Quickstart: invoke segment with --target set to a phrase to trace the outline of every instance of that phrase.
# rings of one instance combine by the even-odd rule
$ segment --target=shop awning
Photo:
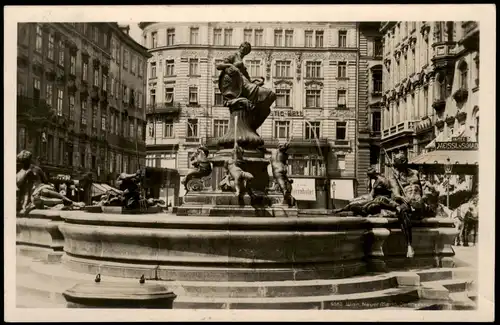
[[[456,165],[478,165],[479,159],[478,150],[444,150],[442,151],[434,151],[422,154],[416,157],[410,161],[410,164],[414,164],[425,165],[429,164],[432,165],[443,165],[449,163]],[[448,157],[450,160],[448,163]]]

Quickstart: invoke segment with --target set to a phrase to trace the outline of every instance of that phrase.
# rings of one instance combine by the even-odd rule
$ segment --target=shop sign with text
[[[316,196],[315,179],[295,178],[294,177],[292,185],[292,195],[296,200],[303,201],[316,201]]]
[[[478,143],[476,142],[460,142],[456,141],[454,142],[436,142],[436,150],[478,150]]]
[[[293,110],[279,110],[273,109],[271,112],[270,116],[277,117],[303,117],[303,111]]]

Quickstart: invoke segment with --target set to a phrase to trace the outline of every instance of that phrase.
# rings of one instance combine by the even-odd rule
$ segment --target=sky
[[[129,35],[138,43],[142,45],[142,30],[139,28],[138,23],[140,22],[118,22],[119,25],[127,25],[127,23],[130,27]]]

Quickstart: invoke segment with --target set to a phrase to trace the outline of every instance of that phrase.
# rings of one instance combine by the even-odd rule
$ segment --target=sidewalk
[[[475,268],[477,268],[478,264],[478,250],[477,246],[471,246],[467,247],[459,246],[453,246],[455,253],[454,259],[457,266],[469,266]]]

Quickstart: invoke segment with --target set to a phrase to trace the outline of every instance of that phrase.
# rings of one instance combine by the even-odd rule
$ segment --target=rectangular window
[[[340,121],[336,123],[336,139],[339,140],[346,140],[347,138],[347,122],[340,122]]]
[[[320,136],[320,122],[305,122],[305,139],[318,139]]]
[[[156,103],[156,91],[155,89],[151,89],[150,92],[150,103],[151,105],[155,105]]]
[[[198,59],[190,59],[189,62],[189,75],[194,76],[199,75],[198,66]]]
[[[187,137],[190,138],[197,138],[198,136],[198,120],[196,119],[188,119],[187,124]]]
[[[290,77],[290,73],[291,63],[290,61],[276,61],[276,77]]]
[[[165,76],[174,76],[174,60],[166,60],[165,65]]]
[[[198,42],[199,28],[190,28],[190,44],[198,44]]]
[[[285,47],[292,47],[293,45],[293,30],[286,30],[285,33]]]
[[[105,131],[106,129],[107,118],[105,114],[103,112],[101,115],[101,130]]]
[[[219,89],[217,88],[215,89],[214,98],[214,106],[223,106],[223,97]]]
[[[48,47],[47,58],[53,61],[55,56],[55,38],[54,34],[49,34],[48,39]]]
[[[305,31],[305,47],[313,47],[313,31]]]
[[[232,29],[225,29],[224,32],[224,45],[229,46],[227,45],[232,45]]]
[[[175,29],[167,29],[167,46],[169,46],[174,45],[175,39]]]
[[[58,91],[57,106],[57,114],[58,116],[62,116],[63,114],[63,102],[64,94],[63,90],[59,89]]]
[[[372,115],[372,131],[375,132],[380,132],[381,130],[381,112],[373,112]]]
[[[189,104],[198,104],[198,88],[196,87],[189,87]]]
[[[306,107],[309,108],[317,108],[321,107],[321,90],[317,89],[310,89],[306,90]]]
[[[156,48],[157,46],[157,32],[152,32],[151,37],[151,48]]]
[[[250,60],[245,63],[246,66],[250,76],[253,77],[259,77],[261,74],[261,69],[260,60]]]
[[[81,125],[87,125],[87,101],[85,100],[84,99],[81,103]]]
[[[313,61],[313,62],[310,61],[306,63],[306,78],[320,78],[321,76],[321,69],[322,63]]]
[[[133,120],[130,120],[129,123],[129,137],[133,139],[135,136],[135,125]]]
[[[37,25],[36,28],[36,39],[35,48],[36,52],[41,53],[42,53],[43,35],[42,31],[42,27],[39,25]]]
[[[136,56],[134,55],[132,55],[131,60],[131,72],[134,76],[135,75],[137,71],[136,60]]]
[[[173,104],[174,96],[174,89],[170,87],[165,89],[165,103],[168,104]]]
[[[291,107],[290,98],[290,89],[276,89],[276,107]]]
[[[275,30],[274,33],[274,46],[280,47],[283,46],[283,30],[279,29],[281,30]]]
[[[46,102],[49,106],[53,107],[53,85],[48,83],[46,86]]]
[[[98,109],[97,104],[92,104],[92,128],[95,129],[97,128],[97,114]]]
[[[381,38],[375,38],[374,43],[374,56],[377,57],[382,57],[383,55],[383,42]]]
[[[344,170],[346,169],[346,165],[345,156],[337,156],[337,170]]]
[[[339,47],[347,47],[347,31],[339,31],[338,34],[338,41]]]
[[[75,119],[75,96],[73,95],[69,95],[69,117],[71,121],[74,121]]]
[[[263,46],[263,30],[255,30],[255,46]]]
[[[164,123],[164,137],[169,138],[173,138],[174,136],[174,125],[172,120],[168,119],[166,119]]]
[[[83,81],[87,81],[88,79],[88,63],[85,61],[83,61],[82,64],[82,79]]]
[[[290,125],[290,121],[275,121],[275,138],[284,139],[288,139],[289,137]]]
[[[138,64],[137,62],[138,68],[138,76],[142,78],[144,74],[144,65],[142,60],[138,59]]]
[[[219,120],[214,120],[214,130],[213,135],[216,139],[217,138],[224,136],[227,133],[229,125],[229,121],[224,119],[224,120],[217,119]]]
[[[323,43],[324,33],[323,31],[316,31],[315,44],[316,47],[323,47]]]
[[[427,64],[429,60],[429,44],[428,39],[424,39],[424,45],[423,43],[424,49],[424,60],[425,64]]]
[[[337,107],[340,108],[344,108],[347,106],[346,99],[346,90],[342,89],[341,89],[337,91]]]
[[[151,78],[155,78],[157,77],[156,72],[156,62],[151,62]]]
[[[99,86],[99,68],[94,68],[94,80],[93,85],[97,87]]]
[[[346,78],[347,76],[347,63],[345,62],[338,62],[338,78]]]
[[[62,40],[59,40],[58,45],[58,65],[63,66],[64,66],[65,60],[65,48],[64,44]]]
[[[129,52],[126,50],[124,50],[124,54],[123,65],[124,69],[128,69],[129,63]]]
[[[71,55],[70,58],[70,74],[74,75],[75,77],[76,73],[76,57],[75,55]]]
[[[33,97],[37,102],[41,97],[41,90],[40,79],[36,78],[34,78],[33,81]]]
[[[214,45],[222,45],[222,29],[214,29]]]
[[[251,43],[252,41],[253,30],[251,29],[245,29],[244,32],[244,42],[248,42]]]
[[[102,77],[102,89],[103,91],[107,91],[107,85],[108,79],[107,75],[103,74]]]
[[[108,36],[107,34],[103,34],[103,42],[104,48],[106,48],[107,50],[108,46]]]
[[[99,42],[99,30],[97,26],[94,26],[93,29],[93,38],[94,42],[98,44]]]
[[[377,70],[373,70],[372,74],[373,84],[373,93],[376,94],[381,94],[382,92],[382,71],[379,69],[375,69]]]

